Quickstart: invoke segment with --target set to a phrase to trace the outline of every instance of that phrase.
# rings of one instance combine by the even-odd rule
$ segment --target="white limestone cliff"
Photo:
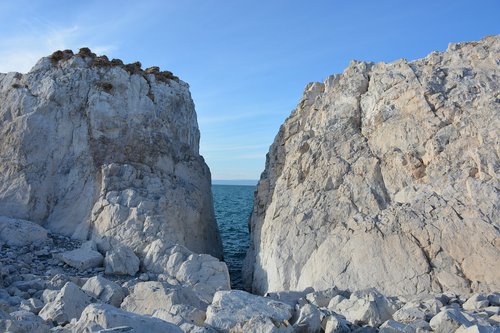
[[[248,288],[258,293],[281,290],[301,290],[310,286],[320,290],[333,286],[353,290],[374,287],[389,295],[418,294],[428,292],[452,291],[466,294],[473,291],[500,290],[500,211],[499,207],[500,125],[500,36],[491,36],[477,42],[450,44],[446,52],[434,52],[422,59],[410,62],[403,60],[387,63],[352,62],[342,74],[330,76],[324,83],[309,84],[300,103],[281,127],[267,157],[266,167],[259,182],[250,223],[252,243],[246,259],[244,273]]]
[[[31,221],[42,225],[51,231],[82,239],[93,238],[98,242],[105,237],[108,244],[124,243],[141,256],[147,244],[159,238],[169,244],[181,244],[198,253],[207,253],[222,258],[222,247],[213,211],[209,170],[199,152],[199,133],[194,106],[187,84],[168,72],[161,72],[155,67],[142,71],[139,63],[124,65],[119,59],[110,61],[104,56],[98,57],[85,48],[75,55],[70,51],[59,51],[39,61],[28,74],[12,73],[0,74],[0,216]]]

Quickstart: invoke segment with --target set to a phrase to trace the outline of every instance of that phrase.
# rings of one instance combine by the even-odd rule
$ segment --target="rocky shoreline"
[[[131,264],[130,258],[123,262],[107,260],[116,254],[109,252],[100,253],[95,243],[78,241],[62,235],[51,234],[37,225],[22,220],[9,220],[0,224],[0,262],[1,268],[0,301],[0,332],[59,333],[107,332],[351,332],[498,332],[500,328],[500,293],[479,293],[467,296],[450,293],[404,297],[386,297],[374,289],[355,291],[340,290],[334,287],[324,290],[315,290],[271,292],[264,296],[253,295],[242,290],[231,290],[226,264],[208,255],[198,255],[178,245],[162,253],[167,269],[164,273],[148,271],[144,265],[132,275],[124,274],[127,269],[119,269],[121,274],[107,274],[117,268]],[[80,250],[78,260],[68,260],[68,254]],[[20,228],[24,230],[23,237],[9,238]],[[101,255],[101,260],[94,260],[94,251]]]
[[[273,144],[256,195],[250,224],[252,244],[244,266],[248,291],[232,290],[227,266],[222,260],[222,243],[214,216],[209,170],[199,152],[199,129],[188,85],[169,72],[101,57],[84,48],[80,52],[60,51],[40,60],[28,74],[12,73],[0,74],[0,228],[0,332],[33,333],[297,332],[328,333],[500,332],[498,189],[498,54],[500,38],[494,35],[479,42],[452,44],[448,50],[410,63],[402,60],[390,64],[353,62],[344,73],[309,85],[298,107],[286,121]]]

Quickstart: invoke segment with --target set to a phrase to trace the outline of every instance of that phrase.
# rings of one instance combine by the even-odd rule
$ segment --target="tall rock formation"
[[[199,152],[199,133],[194,106],[187,85],[169,72],[160,72],[156,66],[143,71],[138,63],[124,65],[119,59],[110,61],[104,56],[98,57],[85,48],[75,55],[70,51],[56,52],[50,57],[42,58],[28,74],[14,73],[0,74],[0,215],[33,221],[42,225],[54,232],[81,238],[108,238],[111,243],[124,243],[140,254],[151,240],[161,239],[166,243],[179,243],[196,252],[222,257],[222,247],[213,212],[209,170]]]
[[[320,289],[336,286],[353,290],[374,286],[389,295],[416,294],[431,291],[451,290],[466,293],[471,291],[500,289],[500,197],[499,193],[500,151],[500,35],[477,42],[450,44],[446,52],[434,52],[422,59],[410,62],[403,60],[387,63],[352,62],[342,74],[329,77],[324,83],[309,84],[299,105],[282,126],[267,156],[266,168],[260,180],[250,223],[252,244],[246,259],[245,274],[248,287],[259,293],[284,289],[301,289],[310,286]]]

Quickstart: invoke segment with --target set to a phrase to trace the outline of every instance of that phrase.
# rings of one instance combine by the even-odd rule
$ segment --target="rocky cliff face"
[[[445,53],[434,52],[422,59],[410,62],[403,60],[387,63],[352,62],[342,74],[329,77],[324,83],[309,84],[299,105],[282,126],[267,156],[266,167],[259,183],[250,224],[252,244],[246,259],[245,274],[248,287],[259,293],[284,289],[303,289],[309,286],[319,289],[335,286],[352,289],[375,287],[389,295],[416,294],[432,291],[450,290],[465,293],[476,290],[500,290],[500,216],[499,212],[500,120],[500,35],[476,42],[451,44]]]
[[[210,183],[210,172],[198,150],[199,134],[194,106],[187,85],[169,72],[162,72],[156,67],[142,71],[139,63],[125,65],[119,60],[110,61],[105,57],[97,57],[86,48],[75,55],[70,51],[56,52],[50,57],[41,59],[31,71],[24,75],[17,73],[0,74],[0,215],[37,222],[54,232],[84,239],[108,240],[107,244],[124,243],[142,255],[146,245],[157,238],[168,244],[181,244],[196,252],[222,257],[222,247],[213,211]]]

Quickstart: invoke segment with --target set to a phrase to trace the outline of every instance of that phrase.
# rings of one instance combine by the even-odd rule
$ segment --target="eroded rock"
[[[282,290],[299,290],[311,286],[320,291],[334,285],[342,289],[357,290],[374,287],[390,296],[453,291],[460,294],[500,289],[499,203],[498,179],[499,145],[500,120],[498,110],[500,36],[491,36],[476,42],[453,44],[443,53],[434,52],[422,59],[409,62],[403,59],[390,63],[372,63],[353,61],[343,73],[329,77],[322,83],[309,83],[299,104],[281,127],[270,150],[257,190],[250,224],[252,241],[245,263],[246,288],[260,294]]]

